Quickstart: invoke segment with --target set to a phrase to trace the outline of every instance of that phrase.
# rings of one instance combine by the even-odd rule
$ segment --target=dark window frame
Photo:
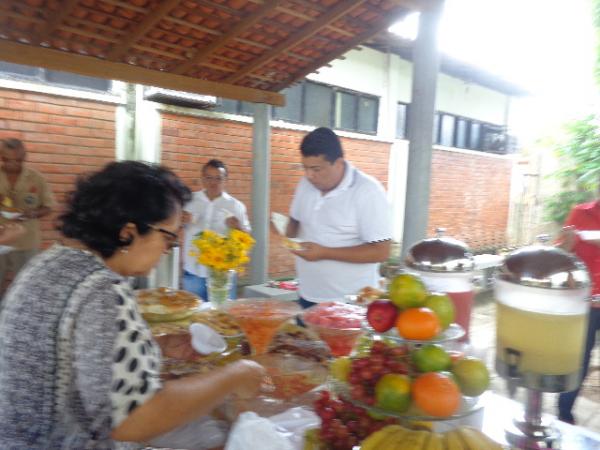
[[[370,94],[315,81],[311,80],[303,80],[300,84],[300,108],[299,121],[294,120],[281,116],[278,112],[278,108],[274,108],[273,113],[273,119],[301,125],[308,125],[306,114],[306,108],[307,86],[311,84],[322,86],[331,89],[330,102],[330,111],[327,126],[333,129],[370,135],[377,135],[379,124],[380,97]],[[352,95],[356,97],[356,109],[354,113],[354,128],[348,128],[339,126],[335,123],[336,115],[336,101],[338,93],[342,93]],[[360,107],[359,103],[362,98],[375,101],[374,117],[372,117],[375,127],[374,131],[359,130],[359,121]],[[218,106],[214,111],[245,116],[251,115],[242,111],[242,101],[237,101],[235,112],[231,112],[220,110]]]
[[[69,75],[83,77],[82,75],[61,71],[52,70],[39,67],[32,67],[37,72],[33,75],[23,74],[16,72],[12,72],[9,70],[2,70],[0,67],[0,78],[18,81],[25,81],[39,84],[50,87],[56,87],[80,91],[104,94],[111,94],[113,90],[113,80],[110,80],[97,77],[84,77],[91,80],[104,81],[107,85],[106,89],[96,88],[89,86],[84,86],[77,84],[71,84],[58,81],[51,81],[50,78],[53,75],[60,75],[64,74]],[[28,68],[33,66],[28,66],[17,64],[11,64],[16,66],[20,66]]]

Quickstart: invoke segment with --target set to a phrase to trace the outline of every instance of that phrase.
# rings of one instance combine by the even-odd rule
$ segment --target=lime
[[[340,381],[346,382],[351,369],[352,360],[348,357],[338,357],[331,362],[329,367],[331,375],[336,379]]]
[[[477,358],[468,356],[455,362],[451,370],[454,375],[463,394],[469,396],[476,396],[480,395],[489,387],[490,381],[489,371],[483,362]]]
[[[411,355],[412,360],[418,370],[422,372],[432,372],[443,371],[449,369],[451,365],[451,359],[449,354],[441,346],[434,344],[427,344],[413,351]]]
[[[394,277],[389,286],[390,300],[398,307],[403,309],[423,306],[428,293],[424,284],[420,278],[411,274],[403,273]]]
[[[375,397],[376,401],[375,406],[389,411],[398,412],[403,412],[407,410],[410,404],[410,379],[408,376],[399,374],[387,374],[379,379],[375,386]]]
[[[443,330],[447,329],[450,324],[454,322],[455,318],[455,309],[454,304],[450,298],[446,294],[440,293],[431,293],[425,300],[424,306],[429,308],[434,311],[439,320]]]

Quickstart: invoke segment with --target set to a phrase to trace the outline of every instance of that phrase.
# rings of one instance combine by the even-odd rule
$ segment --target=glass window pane
[[[214,108],[214,111],[223,112],[225,113],[236,114],[238,113],[238,101],[224,98],[220,98],[218,101],[219,104]]]
[[[254,113],[254,103],[250,102],[241,101],[240,112],[240,114],[244,115],[248,115],[252,116]]]
[[[405,139],[407,135],[407,105],[402,103],[398,103],[397,106],[396,134],[396,137],[400,139]]]
[[[481,149],[480,140],[481,124],[476,122],[472,122],[470,130],[469,143],[469,148],[472,149],[479,150]]]
[[[310,82],[307,82],[305,86],[304,111],[305,111],[304,120],[305,123],[310,125],[331,127],[332,95],[333,91],[331,87],[325,86]]]
[[[440,114],[436,112],[434,115],[433,128],[433,143],[436,144],[440,144],[440,135],[439,131],[440,125]]]
[[[360,96],[358,104],[358,130],[369,133],[377,133],[378,108],[378,98]]]
[[[286,106],[274,108],[274,116],[275,118],[293,122],[301,122],[301,108],[303,84],[299,84],[297,85],[282,91],[286,98]]]
[[[4,73],[20,75],[28,76],[33,77],[38,75],[40,71],[40,68],[22,65],[5,62],[0,61],[0,73]]]
[[[357,130],[357,125],[356,120],[358,95],[346,92],[336,92],[336,116],[335,127],[337,128],[349,130]]]
[[[54,83],[69,87],[84,88],[102,91],[106,91],[110,90],[111,82],[112,81],[100,78],[84,76],[66,72],[47,70],[46,73],[46,80],[51,83]]]
[[[443,114],[442,117],[440,137],[440,144],[446,146],[450,147],[454,145],[454,133],[455,117],[447,114]]]
[[[458,119],[456,129],[456,147],[461,148],[467,148],[467,139],[468,121],[465,119]]]

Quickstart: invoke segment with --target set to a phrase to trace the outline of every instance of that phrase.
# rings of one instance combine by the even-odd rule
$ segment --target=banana
[[[444,439],[446,447],[446,450],[469,450],[463,443],[458,430],[454,429],[444,433]],[[480,450],[488,450],[486,449],[477,449]]]
[[[403,435],[400,440],[397,441],[394,450],[421,450],[424,446],[427,440],[432,433],[430,432],[421,430],[417,431],[411,431]]]
[[[394,440],[397,433],[403,433],[406,429],[399,425],[389,425],[369,435],[366,439],[362,441],[361,446],[361,450],[380,450],[383,448],[382,445],[389,437],[393,437]]]
[[[426,445],[423,450],[444,450],[444,441],[442,435],[438,433],[430,433],[430,435],[429,440],[428,440]]]
[[[457,430],[465,443],[468,450],[502,450],[502,446],[491,439],[480,431],[476,429],[469,427],[461,427]]]

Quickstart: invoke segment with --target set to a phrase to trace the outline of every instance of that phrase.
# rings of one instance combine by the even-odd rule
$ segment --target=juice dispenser
[[[497,341],[496,354],[496,372],[508,381],[509,391],[512,396],[518,386],[527,389],[524,415],[514,419],[507,431],[507,439],[515,446],[525,449],[556,448],[558,435],[551,425],[541,414],[543,392],[559,393],[575,389],[579,385],[589,304],[590,281],[585,266],[576,257],[555,247],[540,245],[535,245],[520,249],[508,255],[495,280]]]
[[[437,228],[437,237],[425,239],[413,245],[408,252],[406,258],[406,265],[409,271],[415,273],[421,277],[429,291],[446,293],[453,301],[456,313],[455,322],[464,328],[466,334],[464,339],[468,340],[471,313],[474,297],[474,288],[472,284],[473,276],[474,262],[472,254],[464,242],[451,238],[443,236],[445,229]]]

